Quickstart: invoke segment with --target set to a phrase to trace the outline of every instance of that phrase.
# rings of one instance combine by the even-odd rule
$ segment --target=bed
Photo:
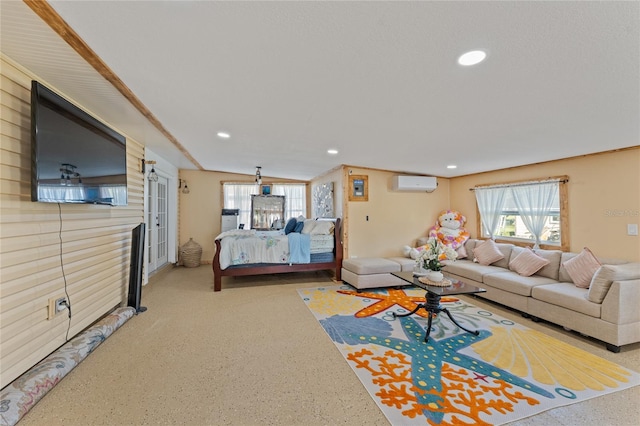
[[[315,224],[309,219],[303,222],[305,227],[310,226],[314,229],[322,231],[299,232],[238,230],[224,232],[215,239],[215,252],[212,264],[214,279],[214,291],[221,291],[222,276],[247,276],[305,271],[330,270],[335,270],[335,279],[340,282],[342,265],[343,247],[341,237],[341,220],[338,218],[330,220],[317,220]],[[323,229],[330,229],[330,232],[324,232]]]

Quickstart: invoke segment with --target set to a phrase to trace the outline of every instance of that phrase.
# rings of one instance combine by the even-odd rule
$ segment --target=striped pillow
[[[489,239],[484,242],[477,244],[475,248],[473,249],[473,253],[478,262],[483,265],[489,265],[502,259],[506,256],[502,253],[499,249],[495,242]]]
[[[589,288],[592,279],[595,274],[601,265],[593,253],[585,246],[581,253],[569,260],[563,263],[563,265],[575,285],[580,288]]]
[[[530,248],[526,248],[512,260],[511,260],[508,268],[518,273],[519,275],[528,277],[534,274],[542,268],[550,263],[550,261],[539,256],[533,252]]]

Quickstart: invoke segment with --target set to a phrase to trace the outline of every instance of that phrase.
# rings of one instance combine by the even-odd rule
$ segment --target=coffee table
[[[461,329],[467,332],[475,335],[479,335],[479,331],[473,331],[464,327],[457,322],[447,308],[442,306],[440,302],[442,296],[468,294],[474,294],[486,292],[486,290],[463,282],[458,280],[445,277],[453,283],[448,287],[433,286],[425,284],[419,281],[417,276],[413,276],[413,272],[392,272],[393,275],[426,291],[425,299],[426,303],[422,304],[418,304],[414,310],[405,314],[392,313],[393,317],[403,317],[411,315],[415,313],[422,308],[429,312],[427,325],[424,342],[428,342],[432,324],[433,317],[442,312],[446,313],[450,320]]]

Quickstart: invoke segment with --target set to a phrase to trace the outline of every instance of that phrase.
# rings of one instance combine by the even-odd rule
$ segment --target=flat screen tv
[[[31,186],[31,201],[59,203],[80,203],[118,206],[127,204],[126,138],[36,81],[32,81],[31,94],[31,149],[32,153]]]

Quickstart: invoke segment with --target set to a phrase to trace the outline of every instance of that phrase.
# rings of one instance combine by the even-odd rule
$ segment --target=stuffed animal
[[[444,245],[456,250],[464,244],[468,240],[470,235],[463,226],[467,219],[460,212],[453,210],[444,210],[439,215],[435,225],[429,230],[429,237],[435,238]]]

